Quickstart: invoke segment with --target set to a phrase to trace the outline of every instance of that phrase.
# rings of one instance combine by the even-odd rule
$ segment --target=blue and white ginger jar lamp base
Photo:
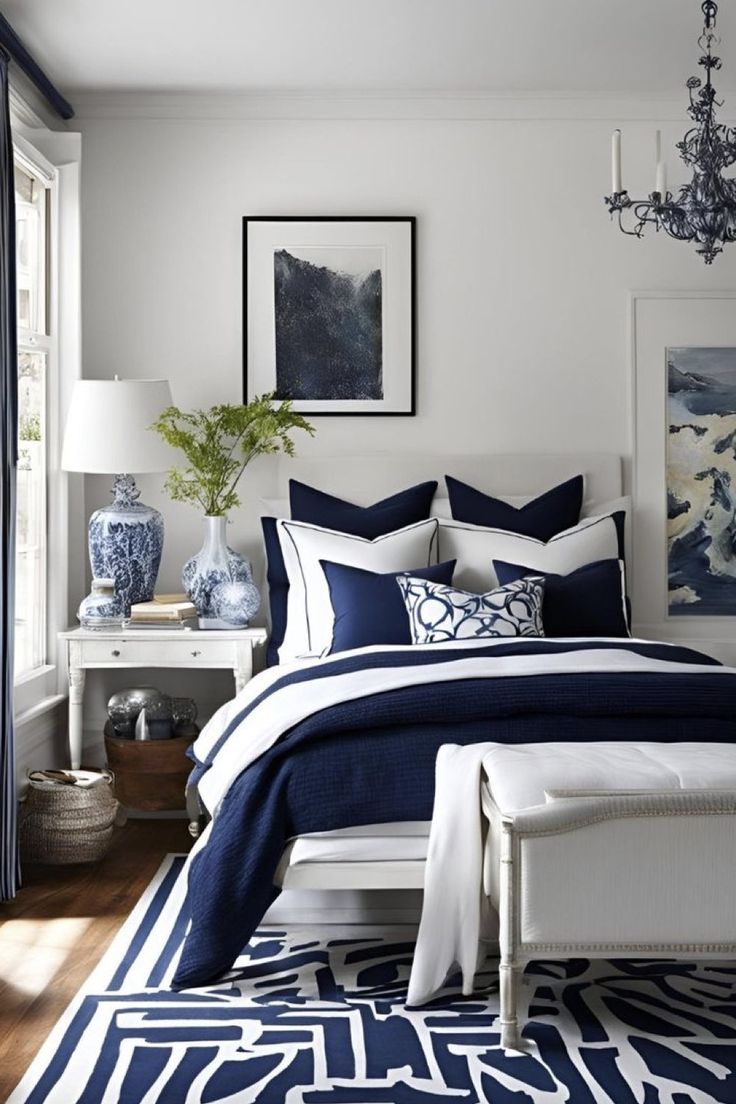
[[[260,594],[252,579],[251,566],[246,559],[227,545],[226,536],[227,518],[222,515],[205,517],[205,541],[199,552],[185,563],[182,573],[182,582],[188,597],[197,609],[200,629],[226,629],[245,628],[260,608]]]
[[[121,600],[125,615],[129,615],[132,603],[152,600],[162,555],[164,535],[164,522],[160,512],[138,501],[140,494],[132,475],[122,474],[115,477],[112,503],[94,512],[89,521],[89,555],[93,576],[114,578],[117,597]]]

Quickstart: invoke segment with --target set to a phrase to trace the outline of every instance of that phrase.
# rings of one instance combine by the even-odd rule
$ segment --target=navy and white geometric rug
[[[530,1053],[515,1056],[500,1049],[493,969],[479,979],[490,989],[465,1000],[451,987],[422,1011],[406,1011],[404,1003],[413,947],[406,935],[363,928],[340,929],[339,938],[322,929],[259,932],[237,963],[236,979],[226,984],[176,994],[167,989],[183,934],[181,857],[170,855],[96,970],[55,1029],[8,1104],[425,1104],[455,1101],[465,1104],[736,1104],[736,964],[655,962],[538,962],[526,971],[528,1018],[524,1033]]]

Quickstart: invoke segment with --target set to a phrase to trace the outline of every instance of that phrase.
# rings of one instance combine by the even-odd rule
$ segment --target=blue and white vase
[[[77,616],[81,626],[88,629],[98,629],[102,630],[121,626],[124,618],[123,604],[120,598],[115,592],[115,582],[113,578],[93,578],[91,592],[82,601],[79,607]]]
[[[152,600],[163,549],[164,525],[162,515],[156,510],[138,501],[140,493],[132,476],[124,474],[115,477],[112,503],[94,512],[90,518],[88,539],[90,561],[94,578],[114,578],[116,593],[122,604],[125,616],[129,615],[132,603]]]
[[[246,559],[227,545],[226,536],[227,517],[221,515],[205,517],[205,541],[199,552],[185,563],[182,573],[182,582],[187,595],[197,610],[200,628],[224,629],[243,626],[222,620],[218,614],[213,597],[215,590],[222,584],[241,583],[250,585],[258,596],[258,592],[253,583],[250,565]],[[257,602],[260,606],[260,595]]]

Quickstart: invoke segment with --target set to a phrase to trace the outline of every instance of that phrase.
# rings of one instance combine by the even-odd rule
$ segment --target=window
[[[49,325],[50,315],[49,260],[50,180],[23,157],[17,156],[15,164],[18,336],[18,378],[19,386],[16,583],[15,646],[15,679],[28,674],[45,664],[47,647],[46,607],[47,547],[47,380],[53,357],[53,342]]]

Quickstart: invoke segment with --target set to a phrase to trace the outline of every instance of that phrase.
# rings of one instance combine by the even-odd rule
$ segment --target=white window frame
[[[46,484],[46,512],[45,660],[43,664],[19,675],[15,682],[14,705],[16,719],[19,723],[59,704],[59,686],[57,634],[66,626],[68,539],[66,519],[54,504],[60,477],[61,380],[60,331],[60,237],[61,231],[59,169],[22,135],[14,133],[13,140],[15,158],[44,183],[48,190],[47,286],[49,290],[46,319],[46,337],[18,329],[18,347],[46,353],[46,421],[45,434]]]

